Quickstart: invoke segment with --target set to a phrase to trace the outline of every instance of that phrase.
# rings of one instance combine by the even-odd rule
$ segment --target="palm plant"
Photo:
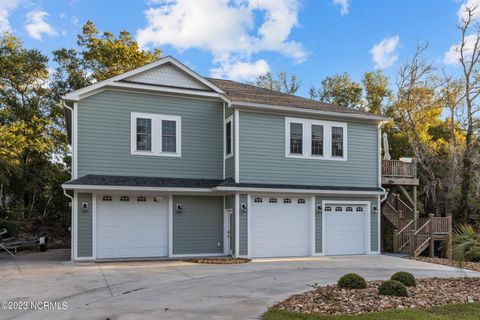
[[[460,261],[480,261],[480,233],[476,231],[474,227],[468,224],[460,224],[455,230],[453,234],[453,256],[455,260]]]

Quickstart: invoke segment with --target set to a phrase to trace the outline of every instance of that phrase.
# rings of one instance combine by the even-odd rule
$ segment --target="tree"
[[[327,77],[321,81],[321,88],[316,89],[313,85],[310,90],[310,97],[313,99],[317,99],[323,102],[337,105],[345,107],[350,107],[358,109],[362,109],[362,97],[363,89],[361,84],[356,82],[352,81],[347,73],[342,73]]]
[[[96,82],[102,81],[155,61],[161,58],[161,49],[156,49],[152,52],[140,48],[137,42],[133,40],[131,34],[127,31],[121,31],[118,37],[109,32],[104,32],[101,35],[92,22],[88,20],[82,29],[82,34],[78,35],[78,49],[71,48],[69,49],[64,48],[53,51],[53,60],[58,64],[53,79],[53,86],[55,99],[59,100],[65,93],[76,90]]]
[[[365,93],[364,104],[366,111],[371,113],[378,114],[384,114],[384,109],[388,101],[392,99],[392,91],[389,87],[389,82],[387,77],[382,74],[381,70],[379,70],[374,72],[370,71],[364,73],[362,81],[363,89]]]
[[[479,12],[477,7],[465,7],[462,16],[462,23],[460,27],[461,41],[458,51],[460,56],[459,61],[462,67],[462,73],[464,85],[464,94],[466,113],[466,124],[465,149],[462,163],[463,167],[462,172],[461,195],[459,203],[459,211],[461,215],[461,220],[465,222],[471,219],[472,209],[470,202],[470,197],[472,193],[473,163],[474,155],[474,115],[478,110],[477,100],[480,94],[480,72],[479,68],[480,62],[480,26],[475,23],[475,18]],[[473,34],[469,34],[473,30]]]
[[[256,82],[255,80],[255,85],[259,87],[284,93],[291,95],[293,95],[297,92],[301,85],[300,81],[295,74],[290,75],[290,77],[284,72],[279,72],[276,78],[269,72],[264,75],[257,77]]]

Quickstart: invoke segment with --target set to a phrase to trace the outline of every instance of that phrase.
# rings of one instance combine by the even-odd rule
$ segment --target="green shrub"
[[[348,273],[350,274],[346,274],[339,279],[338,281],[338,285],[340,288],[351,289],[363,289],[367,287],[367,284],[365,279],[359,275],[355,273]]]
[[[455,228],[455,230],[453,233],[453,258],[458,261],[462,262],[467,261],[471,261],[476,262],[480,261],[480,233],[473,226],[466,224],[461,224]]]
[[[378,289],[378,293],[381,295],[396,296],[404,297],[408,296],[408,294],[406,286],[402,283],[396,280],[387,280],[380,285]]]
[[[408,287],[412,286],[416,286],[416,280],[414,276],[411,273],[407,272],[398,272],[394,274],[393,274],[390,279],[398,281],[402,283],[406,286]]]

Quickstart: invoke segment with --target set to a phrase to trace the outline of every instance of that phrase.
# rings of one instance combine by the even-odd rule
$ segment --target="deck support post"
[[[429,224],[430,234],[430,240],[429,257],[432,258],[434,257],[434,232],[433,223],[434,213],[430,213],[429,216],[430,226]]]
[[[409,245],[410,251],[409,249],[411,258],[412,257],[415,257],[415,229],[411,229],[409,234],[410,242],[410,247]]]
[[[393,231],[393,252],[396,253],[399,251],[399,244],[398,237],[399,237],[398,233],[398,229],[395,228]]]
[[[452,258],[452,218],[452,214],[448,212],[447,217],[448,228],[447,243],[447,248],[446,253],[447,259],[451,260]]]

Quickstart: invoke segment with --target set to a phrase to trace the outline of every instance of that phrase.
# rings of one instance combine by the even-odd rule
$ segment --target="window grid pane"
[[[311,138],[312,145],[311,148],[312,155],[318,155],[323,156],[323,126],[321,125],[312,125],[311,130],[312,137]]]
[[[146,151],[151,151],[151,119],[143,118],[137,118],[136,120],[137,144],[136,146],[137,150]]]
[[[290,153],[293,154],[303,154],[303,147],[302,143],[303,137],[303,125],[300,123],[290,123]]]
[[[337,157],[343,157],[343,128],[341,127],[334,127],[333,125],[332,130],[332,156]]]
[[[232,123],[230,121],[226,123],[226,140],[225,138],[226,144],[226,154],[228,155],[232,153],[232,132],[232,126],[231,128]]]
[[[176,152],[176,121],[168,120],[162,120],[162,152]]]

